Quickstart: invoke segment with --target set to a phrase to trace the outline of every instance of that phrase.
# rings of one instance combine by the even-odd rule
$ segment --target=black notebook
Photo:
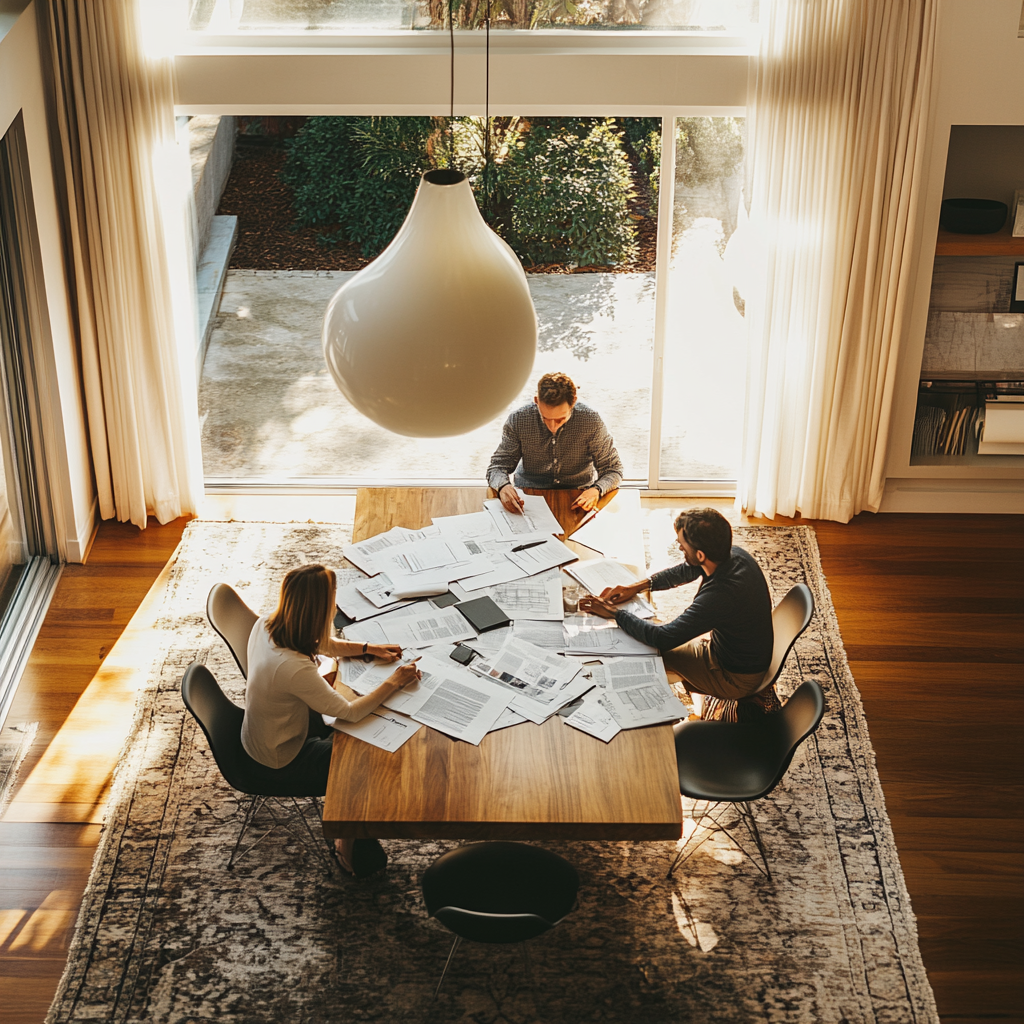
[[[453,605],[479,633],[511,624],[511,619],[488,595],[478,598],[460,602]]]

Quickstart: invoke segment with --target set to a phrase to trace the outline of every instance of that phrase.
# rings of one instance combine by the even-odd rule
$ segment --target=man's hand
[[[420,659],[416,658],[414,661],[398,667],[392,675],[386,680],[386,684],[390,685],[395,693],[413,682],[421,679],[421,673],[416,663]]]
[[[579,606],[579,611],[590,613],[606,619],[614,619],[619,609],[614,604],[600,597],[587,596],[580,599]]]
[[[620,605],[633,599],[649,587],[649,581],[645,580],[633,585],[621,585],[606,589],[601,593],[600,598],[612,605]]]
[[[520,497],[515,487],[511,484],[506,484],[499,492],[499,497],[504,508],[508,511],[514,514],[521,514],[524,507],[524,502]]]
[[[601,492],[595,487],[588,487],[572,504],[572,508],[579,508],[588,513],[601,499]]]
[[[402,647],[396,644],[376,645],[370,644],[367,649],[367,654],[386,663],[392,662],[398,659],[401,655],[402,651]]]

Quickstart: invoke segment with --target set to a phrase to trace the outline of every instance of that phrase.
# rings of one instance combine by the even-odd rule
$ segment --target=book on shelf
[[[1011,211],[1012,233],[1012,237],[1024,237],[1024,188],[1015,190],[1013,205]]]

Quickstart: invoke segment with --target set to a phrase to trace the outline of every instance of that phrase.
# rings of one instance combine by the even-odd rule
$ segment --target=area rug
[[[122,761],[64,977],[47,1020],[131,1022],[474,1022],[478,1024],[588,1022],[938,1022],[857,691],[850,675],[812,531],[801,527],[738,529],[737,538],[764,566],[776,600],[798,581],[807,583],[815,595],[817,614],[788,661],[780,688],[783,699],[805,679],[816,679],[826,691],[827,711],[817,734],[800,748],[783,783],[754,807],[774,873],[769,882],[721,835],[706,843],[672,880],[665,876],[676,845],[671,842],[600,842],[544,843],[576,865],[582,880],[578,908],[558,927],[523,947],[462,944],[438,999],[432,997],[452,938],[425,913],[419,885],[424,871],[452,842],[388,841],[388,873],[362,883],[326,876],[315,856],[284,833],[272,833],[230,873],[225,864],[240,823],[237,800],[216,769],[204,737],[182,706],[179,688],[182,671],[195,659],[206,663],[232,696],[240,702],[244,685],[224,645],[204,620],[205,596],[214,581],[230,582],[253,608],[268,609],[287,569],[312,559],[344,568],[345,527],[197,522],[189,526],[174,560],[162,613],[153,637],[153,666]],[[671,561],[671,529],[651,537],[652,562]]]

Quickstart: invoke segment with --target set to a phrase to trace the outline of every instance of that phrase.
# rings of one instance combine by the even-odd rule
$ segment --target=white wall
[[[925,186],[927,197],[921,229],[919,270],[912,297],[912,319],[901,348],[887,468],[887,489],[882,511],[1024,511],[1024,473],[1016,468],[949,468],[910,466],[910,450],[929,301],[934,254],[945,175],[951,125],[1024,125],[1024,38],[1018,37],[1022,0],[940,0],[936,56],[936,90],[929,131]],[[1020,187],[1024,187],[1024,167],[1020,168]]]
[[[20,110],[23,114],[53,351],[46,353],[38,372],[45,389],[40,401],[51,422],[52,451],[48,452],[58,538],[69,561],[81,561],[96,524],[97,511],[83,408],[76,347],[71,318],[59,224],[59,216],[51,164],[35,7],[32,3],[0,40],[0,136],[4,135]]]

